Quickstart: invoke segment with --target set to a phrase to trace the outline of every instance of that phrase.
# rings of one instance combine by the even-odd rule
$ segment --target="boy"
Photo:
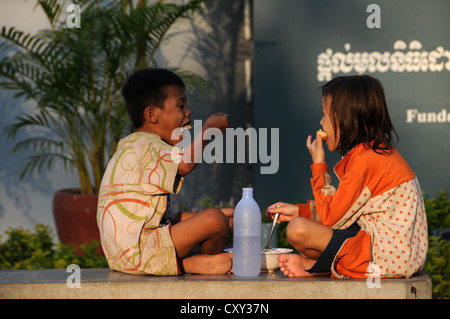
[[[190,174],[197,164],[195,158],[208,142],[203,140],[203,132],[208,128],[214,127],[224,131],[228,125],[226,114],[221,113],[215,114],[206,119],[201,133],[186,148],[184,153],[174,146],[179,142],[180,128],[191,123],[191,115],[184,92],[184,83],[176,74],[163,69],[145,69],[137,72],[128,79],[122,90],[122,94],[126,102],[127,110],[135,128],[136,132],[121,140],[113,157],[110,161],[103,177],[99,194],[97,220],[101,236],[102,247],[111,269],[134,274],[175,275],[185,272],[207,274],[223,274],[231,269],[231,261],[227,253],[223,251],[233,212],[232,208],[220,210],[212,208],[196,213],[180,213],[174,216],[169,216],[168,193],[177,194],[180,190],[185,175]],[[199,244],[200,253],[196,255],[188,255]]]

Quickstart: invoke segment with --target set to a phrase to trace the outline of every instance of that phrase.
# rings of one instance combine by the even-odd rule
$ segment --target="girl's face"
[[[335,130],[333,124],[330,112],[331,105],[332,99],[330,95],[325,95],[322,100],[322,112],[323,116],[320,122],[322,129],[327,135],[327,139],[326,143],[328,147],[328,149],[332,152],[336,151],[340,136],[339,129],[337,129],[335,135]]]

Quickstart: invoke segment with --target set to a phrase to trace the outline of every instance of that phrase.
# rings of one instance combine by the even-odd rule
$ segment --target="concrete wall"
[[[336,76],[366,73],[379,78],[385,87],[386,98],[392,120],[400,138],[398,149],[418,176],[423,191],[430,197],[436,197],[441,189],[450,190],[450,171],[447,164],[450,154],[450,120],[438,121],[436,116],[450,113],[450,96],[449,92],[450,74],[450,43],[448,35],[450,2],[439,0],[426,1],[416,0],[345,0],[340,1],[278,0],[258,0],[255,5],[254,17],[255,31],[255,122],[257,127],[280,127],[280,168],[276,175],[255,175],[255,183],[259,192],[257,198],[262,206],[278,201],[308,200],[312,198],[310,182],[311,172],[309,168],[311,158],[305,146],[308,135],[313,135],[320,128],[321,112],[321,93],[319,87]],[[417,116],[410,120],[408,110],[434,114],[435,121],[420,121]],[[371,57],[387,53],[391,60],[381,62],[375,59],[357,63],[356,55]],[[325,146],[327,163],[332,167],[340,158],[339,154],[329,152]],[[379,9],[375,12],[371,4],[377,4]],[[433,55],[438,58],[435,63],[430,59]],[[339,181],[332,173],[336,187]]]

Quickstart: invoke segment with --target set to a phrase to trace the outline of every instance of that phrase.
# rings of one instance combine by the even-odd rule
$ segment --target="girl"
[[[290,243],[300,254],[280,255],[279,260],[280,269],[289,277],[298,277],[329,273],[335,278],[409,277],[421,270],[424,266],[428,245],[426,216],[420,186],[414,173],[392,144],[392,134],[396,134],[389,116],[382,84],[375,78],[365,75],[335,78],[322,87],[322,103],[323,117],[320,123],[327,136],[326,143],[330,152],[339,151],[344,158],[333,169],[340,181],[337,191],[332,185],[321,138],[318,134],[314,140],[309,135],[306,144],[313,160],[311,183],[314,199],[305,204],[294,205],[278,202],[267,208],[269,216],[279,212],[279,222],[288,221],[287,236]]]

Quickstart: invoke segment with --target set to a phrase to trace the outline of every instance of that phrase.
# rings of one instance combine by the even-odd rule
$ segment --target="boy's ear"
[[[158,117],[159,111],[158,113],[159,108],[150,106],[144,110],[144,117],[145,121],[147,121],[153,124],[156,124],[158,121]]]

